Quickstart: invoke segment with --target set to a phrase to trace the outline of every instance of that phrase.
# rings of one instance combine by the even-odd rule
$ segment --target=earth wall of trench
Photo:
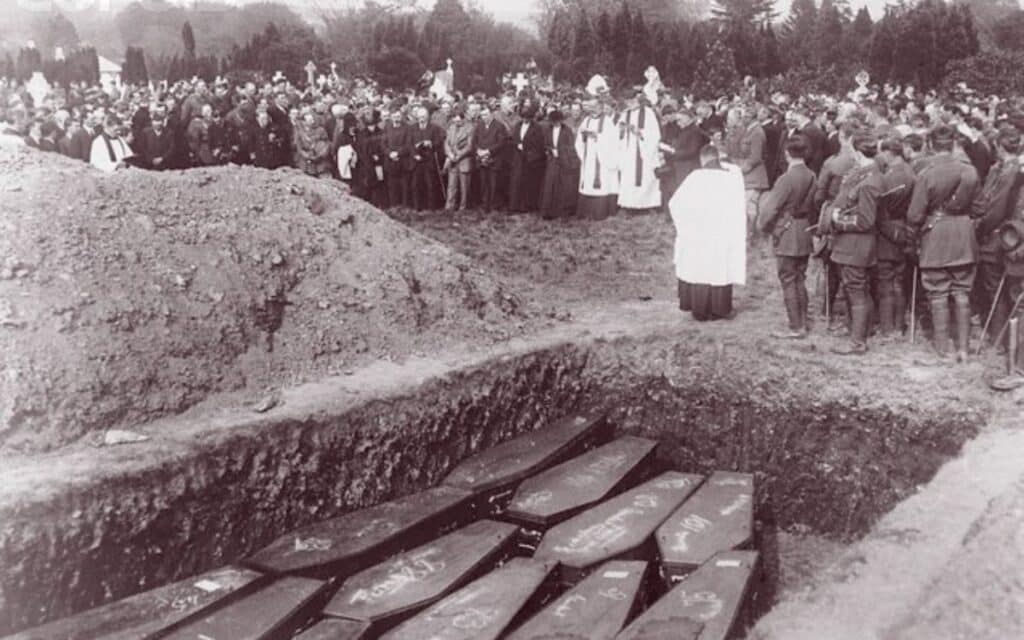
[[[848,542],[864,534],[879,517],[925,482],[984,424],[985,408],[967,406],[958,412],[916,403],[912,389],[899,407],[860,401],[840,389],[815,384],[828,372],[809,365],[781,378],[767,359],[750,368],[741,349],[654,337],[570,342],[498,357],[481,357],[472,367],[437,365],[427,375],[398,366],[392,379],[411,379],[367,400],[343,401],[359,383],[360,371],[335,386],[330,382],[284,394],[284,404],[261,416],[244,410],[203,423],[203,418],[181,418],[173,431],[162,425],[154,433],[186,433],[173,442],[159,437],[143,443],[92,451],[87,472],[75,456],[65,453],[32,464],[60,464],[68,454],[68,482],[45,490],[9,490],[0,503],[0,636],[239,560],[288,530],[432,486],[468,455],[578,409],[604,407],[620,433],[659,439],[659,463],[687,471],[740,470],[757,473],[760,537],[768,542],[766,565],[772,572],[771,532],[796,526]],[[140,452],[125,462],[130,447]]]

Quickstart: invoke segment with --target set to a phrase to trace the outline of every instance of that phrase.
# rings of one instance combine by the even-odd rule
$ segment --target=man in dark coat
[[[877,266],[874,272],[874,287],[877,296],[878,316],[878,332],[882,338],[903,332],[907,298],[904,283],[910,238],[909,229],[906,224],[906,213],[911,200],[916,177],[902,154],[902,142],[897,139],[883,140],[880,146],[880,160],[885,169],[884,180],[884,196],[878,208],[878,219]]]
[[[427,109],[422,107],[416,111],[417,122],[411,129],[412,157],[411,189],[413,204],[418,211],[436,209],[440,202],[441,181],[440,166],[437,154],[444,149],[445,132],[437,125],[431,122]]]
[[[868,325],[872,314],[872,301],[869,290],[869,272],[877,263],[877,228],[879,199],[884,190],[884,178],[875,158],[877,154],[877,140],[868,132],[858,132],[851,138],[856,167],[844,178],[838,194],[830,209],[822,216],[833,235],[831,260],[839,267],[841,279],[849,303],[850,327],[850,343],[844,347],[836,347],[831,351],[839,355],[858,355],[866,353]]]
[[[692,171],[700,167],[700,151],[711,140],[697,124],[693,114],[685,110],[674,112],[674,108],[669,106],[662,115],[666,123],[663,129],[660,147],[665,161],[665,169],[660,171],[661,190],[663,203],[666,207],[678,187]]]
[[[169,130],[167,126],[166,114],[161,106],[152,113],[151,124],[141,131],[138,144],[138,154],[144,167],[154,170],[167,170],[170,161],[177,153],[176,149],[177,139],[173,131]]]
[[[544,173],[546,152],[544,134],[540,125],[535,122],[536,108],[530,107],[522,111],[522,121],[513,129],[511,142],[512,154],[509,193],[509,211],[514,212],[536,211]]]
[[[804,159],[807,152],[806,140],[801,136],[793,136],[787,141],[785,152],[789,166],[764,198],[758,213],[757,227],[760,232],[772,235],[778,277],[782,288],[788,321],[788,331],[774,333],[773,337],[784,339],[804,339],[808,332],[809,299],[805,281],[806,271],[812,248],[811,234],[807,231],[814,213],[815,175],[807,166]]]
[[[256,117],[256,123],[251,133],[251,159],[255,166],[268,169],[274,169],[279,166],[283,155],[282,147],[283,139],[266,111],[259,111]]]
[[[87,127],[91,124],[92,115],[85,117],[85,123],[76,123],[69,127],[68,135],[64,139],[66,144],[61,152],[65,155],[81,160],[85,162],[89,162],[92,142],[95,136],[92,129]]]
[[[354,184],[358,196],[380,208],[385,208],[387,204],[387,191],[384,179],[384,161],[383,134],[379,127],[380,113],[374,110],[363,115],[364,127],[357,131],[355,149],[357,157]]]
[[[578,187],[580,162],[575,149],[574,132],[562,123],[564,119],[560,111],[556,110],[547,115],[551,126],[545,133],[545,138],[547,157],[540,208],[542,216],[547,219],[571,216],[575,212]]]
[[[410,161],[412,153],[412,141],[410,129],[406,123],[404,113],[399,109],[394,109],[390,116],[390,123],[385,127],[382,140],[385,163],[384,170],[388,196],[388,207],[410,206],[411,202],[409,195]]]
[[[787,138],[798,134],[803,135],[807,142],[808,152],[806,159],[807,165],[817,176],[826,158],[825,151],[827,143],[826,135],[819,126],[812,121],[810,108],[805,107],[796,107],[786,116],[789,127]],[[779,166],[786,166],[784,158],[779,158]],[[784,149],[784,143],[780,151]]]
[[[977,171],[970,163],[954,156],[955,130],[943,124],[931,132],[931,146],[935,155],[916,179],[913,197],[907,214],[908,224],[917,231],[921,241],[919,260],[922,286],[929,301],[934,332],[933,343],[939,358],[946,359],[950,356],[949,314],[951,297],[956,318],[958,356],[962,361],[967,355],[971,313],[969,295],[976,276],[978,253],[978,245],[973,223],[969,215],[974,192],[978,183]]]
[[[1005,126],[999,131],[996,143],[997,161],[989,170],[983,186],[972,203],[970,215],[976,222],[976,230],[979,243],[979,260],[975,286],[986,309],[993,309],[989,338],[994,339],[996,334],[1007,321],[1010,307],[1005,286],[996,300],[995,296],[1005,272],[1003,257],[997,232],[1001,226],[1011,218],[1024,182],[1019,155],[1022,148],[1020,131],[1011,126]]]
[[[504,172],[505,153],[508,143],[508,132],[504,125],[494,118],[491,108],[486,104],[481,107],[480,117],[475,129],[475,145],[479,170],[478,175],[480,183],[481,204],[485,211],[496,210],[499,206],[497,199],[500,195],[498,179]]]

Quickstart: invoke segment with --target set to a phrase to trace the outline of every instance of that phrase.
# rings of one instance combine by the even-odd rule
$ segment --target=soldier
[[[921,282],[931,308],[934,348],[942,360],[950,356],[949,314],[951,297],[956,314],[958,359],[964,361],[967,355],[971,313],[969,295],[975,279],[978,250],[977,241],[969,214],[972,197],[978,182],[977,172],[971,164],[954,156],[955,131],[944,125],[936,128],[930,135],[934,157],[917,178],[907,218],[911,228],[917,230],[920,240],[919,264],[921,272]]]
[[[1011,126],[1005,126],[999,131],[995,146],[997,161],[990,169],[983,187],[971,204],[970,217],[976,221],[976,230],[979,247],[979,258],[976,282],[982,302],[993,310],[989,330],[989,338],[993,338],[1007,320],[1009,310],[1004,286],[997,300],[995,296],[1005,273],[1000,245],[996,231],[1010,218],[1024,179],[1019,158],[1021,150],[1021,136],[1019,131]]]
[[[789,326],[788,331],[772,333],[773,337],[783,339],[804,339],[808,332],[808,295],[805,283],[806,270],[812,247],[811,236],[807,229],[814,209],[815,177],[804,161],[809,149],[804,136],[796,135],[787,139],[785,153],[789,167],[764,198],[757,220],[758,231],[772,235],[778,275],[782,288]]]
[[[830,225],[824,218],[831,213],[831,203],[835,201],[844,177],[855,168],[855,156],[852,145],[852,137],[857,127],[852,123],[844,123],[839,130],[840,152],[824,161],[816,185],[814,200],[815,209],[821,213],[818,227],[820,236]],[[836,297],[841,287],[840,268],[831,261],[831,238],[823,237],[824,246],[819,255],[824,265],[827,289],[826,296],[826,305],[828,313],[826,320],[829,330],[834,330],[833,321]],[[826,309],[822,309],[822,314],[826,314]]]
[[[738,157],[734,158],[742,171],[744,176],[748,224],[751,231],[751,239],[757,238],[753,232],[757,222],[761,196],[768,188],[768,176],[764,160],[764,151],[766,143],[766,136],[761,124],[757,119],[757,104],[751,104],[744,107],[741,118],[742,132],[739,136],[738,147]],[[808,144],[805,138],[803,145]]]
[[[910,231],[906,224],[906,213],[910,203],[916,177],[903,155],[903,142],[897,139],[887,139],[880,144],[880,163],[885,168],[884,183],[885,196],[879,208],[878,231],[878,263],[873,275],[878,305],[879,333],[883,339],[896,332],[902,333],[907,301],[903,285],[910,239]]]
[[[872,302],[869,292],[869,270],[877,263],[877,242],[876,233],[878,200],[884,189],[882,172],[874,159],[877,153],[877,141],[869,132],[857,132],[851,140],[856,168],[846,175],[829,214],[825,216],[829,232],[833,232],[832,261],[839,266],[841,280],[849,305],[850,327],[850,343],[846,346],[831,349],[838,355],[859,355],[867,352],[867,334]]]

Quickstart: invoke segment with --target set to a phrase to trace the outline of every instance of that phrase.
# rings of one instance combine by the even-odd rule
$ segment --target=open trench
[[[72,485],[68,490],[7,503],[0,517],[0,635],[39,624],[239,560],[290,529],[433,486],[462,458],[576,409],[606,408],[617,432],[658,440],[659,464],[689,472],[735,470],[755,473],[758,486],[756,517],[769,604],[781,573],[778,533],[790,529],[846,545],[863,536],[880,517],[930,479],[985,423],[985,412],[966,407],[959,413],[931,406],[910,389],[897,407],[873,402],[828,384],[835,372],[811,359],[796,367],[767,353],[752,357],[747,347],[656,336],[573,341],[487,359],[434,376],[411,375],[419,381],[370,400],[343,406],[317,400],[333,395],[329,383],[307,393],[306,404],[291,402],[257,420],[249,414],[236,429],[218,429],[216,437],[201,438],[155,464]]]

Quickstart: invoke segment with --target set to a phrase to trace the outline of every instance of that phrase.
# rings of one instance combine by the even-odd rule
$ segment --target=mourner
[[[1024,250],[1000,232],[1024,226],[1021,155],[1024,103],[1015,98],[984,98],[962,89],[926,93],[864,86],[847,94],[761,97],[751,82],[722,96],[693,96],[687,87],[631,87],[618,94],[598,75],[585,87],[504,86],[496,95],[418,89],[381,91],[372,83],[335,78],[316,84],[294,83],[280,74],[254,82],[192,79],[111,93],[104,89],[47,98],[38,108],[18,104],[19,97],[9,90],[4,132],[43,152],[57,152],[109,172],[129,166],[161,171],[233,163],[272,169],[291,167],[318,178],[345,181],[354,195],[382,208],[504,210],[565,220],[568,225],[593,223],[624,213],[669,209],[678,231],[676,261],[681,303],[703,319],[729,315],[726,288],[746,281],[736,273],[747,257],[726,231],[737,186],[749,230],[770,237],[787,320],[773,335],[787,339],[806,338],[816,330],[812,308],[825,307],[828,328],[849,341],[837,353],[865,354],[869,335],[875,345],[902,337],[905,327],[929,329],[940,360],[967,359],[972,325],[983,327],[988,342],[1004,335],[1022,281]],[[808,273],[823,270],[820,298],[813,299]],[[728,185],[728,194],[704,193],[713,184]],[[692,265],[716,263],[721,272]],[[717,206],[722,220],[707,218]]]

